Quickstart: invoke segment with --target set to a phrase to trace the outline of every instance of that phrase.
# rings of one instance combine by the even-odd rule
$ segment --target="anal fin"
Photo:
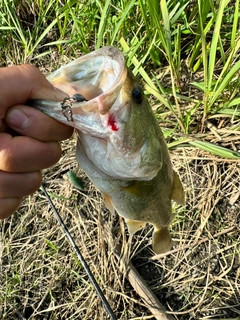
[[[125,219],[125,221],[127,225],[129,233],[132,234],[136,233],[137,231],[143,228],[146,224],[145,222],[133,220],[127,219]]]

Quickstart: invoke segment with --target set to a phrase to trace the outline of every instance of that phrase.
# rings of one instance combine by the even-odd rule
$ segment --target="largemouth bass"
[[[141,88],[126,65],[121,51],[114,47],[105,47],[77,59],[55,71],[47,77],[52,84],[67,93],[71,98],[61,103],[52,101],[36,100],[32,102],[33,106],[59,121],[75,128],[78,135],[76,157],[80,166],[86,173],[97,189],[101,192],[106,205],[110,212],[116,211],[124,218],[130,233],[134,233],[149,223],[154,226],[153,237],[153,250],[157,253],[167,252],[171,247],[171,238],[168,227],[173,218],[171,201],[172,199],[181,204],[184,204],[184,192],[178,176],[172,168],[167,147],[163,135],[149,104]]]

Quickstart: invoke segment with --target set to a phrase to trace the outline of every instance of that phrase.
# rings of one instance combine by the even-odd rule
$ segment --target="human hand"
[[[70,137],[72,133],[72,128],[64,125],[35,109],[24,105],[27,100],[34,99],[44,99],[49,100],[62,101],[67,95],[52,86],[45,78],[37,68],[29,65],[0,68],[0,165],[0,219],[10,216],[19,206],[24,196],[31,194],[40,187],[42,179],[41,170],[51,166],[57,162],[61,156],[61,149],[58,142],[66,139]]]

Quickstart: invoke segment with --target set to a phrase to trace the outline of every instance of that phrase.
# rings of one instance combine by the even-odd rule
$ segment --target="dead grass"
[[[85,188],[84,192],[74,189],[65,175],[69,169],[79,172],[74,156],[74,140],[63,143],[63,156],[60,162],[54,167],[45,171],[45,181],[48,192],[52,194],[52,199],[104,292],[118,319],[152,319],[151,315],[144,301],[139,298],[130,285],[115,253],[116,245],[121,244],[123,257],[132,261],[149,286],[169,312],[177,319],[240,319],[240,260],[239,256],[240,188],[240,163],[220,160],[193,149],[179,149],[172,152],[173,163],[183,180],[187,196],[187,203],[185,208],[174,207],[176,214],[171,231],[174,241],[173,249],[165,255],[154,256],[150,246],[151,232],[149,227],[129,239],[122,220],[116,215],[112,217],[106,209],[99,194],[83,174]],[[1,264],[0,293],[0,318],[5,320],[28,319],[34,320],[41,319],[108,319],[106,314],[82,267],[74,255],[53,214],[45,198],[40,191],[25,200],[18,212],[9,219],[1,222],[1,241],[0,260]]]
[[[152,231],[149,226],[129,239],[124,223],[117,214],[113,216],[107,211],[99,194],[78,167],[75,158],[75,143],[72,139],[63,143],[63,155],[59,163],[44,172],[46,189],[50,194],[60,214],[89,265],[118,319],[122,320],[153,319],[145,301],[138,296],[128,282],[126,273],[115,253],[117,247],[125,261],[131,260],[154,293],[170,314],[180,320],[203,319],[240,319],[240,246],[239,226],[240,222],[240,163],[235,161],[226,161],[193,148],[179,148],[171,151],[172,161],[184,184],[187,198],[186,208],[174,206],[176,215],[171,228],[174,244],[172,250],[166,254],[154,256],[151,247],[151,235]],[[30,197],[26,198],[18,212],[8,219],[0,223],[0,320],[60,320],[73,319],[92,320],[108,319],[101,303],[67,241],[45,197],[40,190]],[[224,118],[220,121],[214,117],[209,119],[214,127],[207,125],[201,135],[201,139],[240,151],[239,125],[237,120]],[[84,191],[77,190],[69,183],[66,173],[70,170],[79,173],[84,181],[85,187]],[[46,75],[67,57],[54,56],[50,65],[38,65]]]
[[[123,220],[116,215],[112,216],[106,209],[100,195],[78,168],[74,156],[74,139],[63,143],[63,156],[58,164],[45,171],[45,184],[60,214],[89,265],[118,319],[122,320],[153,319],[144,300],[138,296],[128,282],[126,273],[115,253],[119,244],[121,255],[126,260],[130,259],[170,314],[180,320],[203,319],[240,319],[240,238],[239,234],[240,218],[240,163],[235,161],[226,161],[192,148],[179,148],[171,152],[173,163],[183,181],[187,197],[187,203],[185,208],[174,206],[176,215],[171,228],[174,244],[172,250],[164,255],[154,256],[151,247],[151,231],[150,226],[129,239]],[[17,213],[7,220],[0,222],[0,320],[72,320],[76,319],[89,320],[106,320],[107,316],[81,265],[76,258],[46,200],[41,191],[25,199]],[[240,151],[239,119],[218,118],[214,116],[208,119],[213,126],[207,125],[201,137],[205,140]],[[53,50],[51,54],[34,62],[45,75],[73,57],[66,51],[65,56]],[[22,53],[17,42],[10,41],[7,58],[3,60],[6,65],[22,62]],[[85,183],[85,191],[75,190],[68,180],[66,174],[69,169],[80,173]],[[181,82],[186,91],[186,96],[194,98],[195,92],[189,84],[192,76],[185,68],[182,72]],[[20,16],[27,12],[31,11],[30,19],[34,19],[33,7],[29,6],[17,9]],[[192,123],[189,132],[199,132],[195,128],[200,122],[196,115],[196,122]],[[54,34],[49,34],[48,42],[57,39]],[[184,105],[185,110],[190,111],[193,105]],[[200,81],[199,75],[192,80]],[[161,82],[168,85],[169,79]],[[28,13],[22,20],[30,18]]]

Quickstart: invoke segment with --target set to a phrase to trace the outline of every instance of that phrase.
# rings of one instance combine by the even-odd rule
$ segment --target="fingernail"
[[[9,111],[6,117],[7,124],[14,129],[22,130],[26,129],[29,125],[29,119],[27,115],[22,111],[18,109],[14,109]]]

